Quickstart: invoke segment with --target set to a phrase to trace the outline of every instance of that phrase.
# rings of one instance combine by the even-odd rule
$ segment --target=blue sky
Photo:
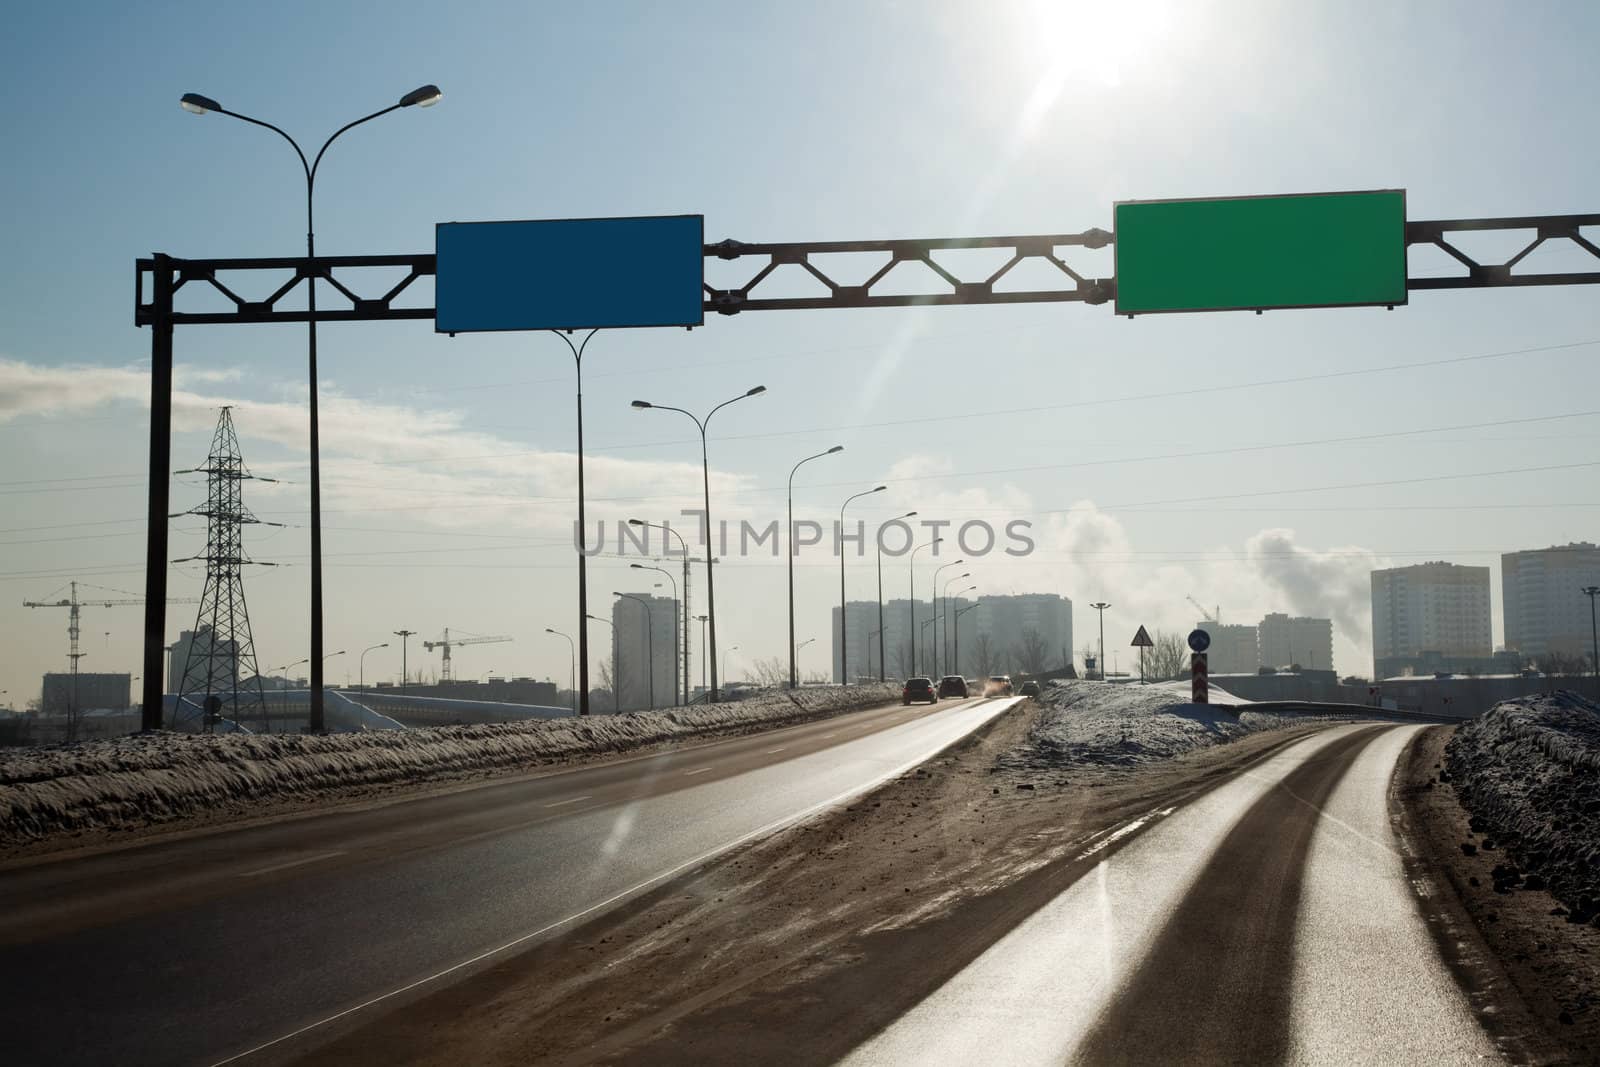
[[[331,149],[318,186],[318,249],[344,253],[429,251],[437,221],[700,212],[710,239],[793,240],[1063,232],[1108,225],[1114,199],[1405,187],[1412,219],[1594,211],[1597,8],[1584,4],[928,4],[512,4],[48,5],[13,11],[0,51],[18,95],[1,116],[6,284],[0,291],[0,442],[7,490],[0,688],[31,696],[41,670],[64,662],[64,619],[19,607],[71,578],[140,590],[145,432],[138,392],[150,338],[131,324],[133,259],[156,250],[187,256],[296,255],[304,240],[297,163],[273,135],[223,117],[186,115],[176,99],[195,90],[313,141],[425,81],[445,90],[438,108],[398,112],[350,134]],[[857,487],[892,486],[851,513],[1031,516],[1044,535],[1033,560],[987,560],[974,575],[984,593],[1045,589],[1074,597],[1080,649],[1091,629],[1089,600],[1113,600],[1116,631],[1192,623],[1185,593],[1223,608],[1224,621],[1254,621],[1265,610],[1343,614],[1337,666],[1365,672],[1364,574],[1371,564],[1437,558],[1496,566],[1500,551],[1596,537],[1594,467],[1481,478],[1482,472],[1600,461],[1596,353],[1600,340],[1596,295],[1586,288],[1416,294],[1406,309],[1116,319],[1107,309],[1071,305],[749,314],[694,330],[602,334],[588,362],[586,426],[602,497],[601,515],[674,514],[694,485],[696,451],[676,421],[627,409],[635,395],[701,409],[759,383],[771,394],[720,414],[711,456],[730,515],[776,518],[789,465],[836,442],[847,449],[797,478],[797,513],[824,517]],[[440,337],[416,323],[323,328],[330,648],[371,645],[396,628],[514,633],[460,668],[564,678],[566,646],[541,631],[573,626],[571,558],[558,544],[571,493],[571,359],[551,336]],[[302,522],[305,460],[293,419],[304,399],[302,330],[192,327],[177,336],[180,383],[191,398],[173,445],[179,467],[202,459],[215,404],[233,401],[248,460],[289,482],[249,498],[265,516]],[[718,590],[720,630],[753,657],[783,654],[781,560],[733,565]],[[249,589],[263,667],[304,656],[305,567],[252,574]],[[86,613],[84,669],[137,669],[137,610]],[[821,556],[800,566],[802,629],[820,670],[836,570]],[[305,529],[289,527],[250,540],[258,557],[303,564]],[[886,426],[889,421],[1053,406],[1054,410]],[[1400,430],[1442,430],[1403,438],[1300,445]],[[1261,445],[1229,456],[1110,462]],[[1369,368],[1375,373],[1274,385],[1250,384]],[[174,594],[199,590],[198,571],[175,569]],[[1449,480],[1338,490],[1321,487],[1446,476]],[[852,596],[870,593],[870,568],[852,566]],[[190,507],[200,490],[179,480],[173,503]],[[198,547],[180,520],[175,549]]]

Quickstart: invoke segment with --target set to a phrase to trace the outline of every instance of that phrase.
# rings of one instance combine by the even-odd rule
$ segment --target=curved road
[[[798,726],[618,762],[530,776],[438,794],[178,838],[83,857],[9,864],[0,869],[0,970],[7,978],[0,1014],[5,1063],[206,1064],[246,1055],[254,1062],[286,1060],[380,1002],[387,1008],[568,922],[586,917],[740,842],[848,797],[917,764],[1014,705],[1015,700],[975,700],[926,708],[878,708]]]
[[[1396,845],[1387,807],[1388,784],[1403,747],[1418,727],[1350,726],[1316,734],[1180,808],[1154,812],[1135,831],[1094,844],[1078,860],[1095,863],[1079,880],[845,1060],[849,1064],[1363,1064],[1499,1062],[1500,1057],[1444,966],[1417,906]]]

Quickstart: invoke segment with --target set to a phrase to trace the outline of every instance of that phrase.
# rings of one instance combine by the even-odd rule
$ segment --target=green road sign
[[[1377,191],[1207,199],[1120,202],[1115,205],[1116,310],[1120,315],[1162,312],[1391,305],[1407,303],[1404,190]]]

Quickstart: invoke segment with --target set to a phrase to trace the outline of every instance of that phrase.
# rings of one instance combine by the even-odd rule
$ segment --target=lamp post
[[[672,637],[673,657],[673,705],[678,706],[679,661],[677,651],[679,643],[678,622],[676,610],[673,614],[673,633]],[[676,580],[670,572],[662,568],[651,565],[634,563],[629,566],[633,569],[653,570],[663,574],[672,583],[674,603],[679,603]],[[652,658],[652,678],[654,664]]]
[[[653,652],[653,613],[647,600],[638,596],[614,591],[613,596],[630,600],[640,605],[645,610],[645,616],[647,643],[647,692],[650,710],[655,708],[653,681],[655,670],[655,662]]]
[[[835,445],[823,452],[805,457],[794,465],[788,478],[787,487],[788,601],[789,688],[794,689],[797,684],[797,651],[795,643],[794,565],[795,556],[793,510],[792,503],[794,474],[807,462],[843,451],[843,445]]]
[[[927,635],[928,627],[936,623],[938,615],[930,615],[929,618],[921,621],[918,634],[920,642],[925,654],[925,658],[930,661],[933,659],[932,644]],[[937,678],[933,678],[934,682],[937,686]],[[937,676],[937,669],[933,672]]]
[[[727,676],[727,657],[733,651],[737,650],[741,647],[736,645],[724,650],[722,661],[722,674],[725,679]],[[715,685],[715,680],[712,684]]]
[[[402,671],[400,683],[400,688],[403,696],[407,682],[407,653],[408,637],[417,632],[409,630],[393,631],[394,635],[402,637]]]
[[[323,603],[317,345],[316,283],[319,273],[315,261],[314,224],[314,183],[321,160],[332,143],[348,130],[396,110],[413,106],[428,107],[438,102],[442,95],[437,86],[428,84],[406,93],[398,102],[342,126],[324,142],[310,163],[296,140],[276,125],[225,109],[213,99],[194,93],[184,94],[179,103],[186,111],[200,116],[212,111],[273,131],[285,139],[293,147],[301,163],[306,183],[306,237],[307,259],[304,276],[307,280],[309,416],[311,543],[311,613],[310,628],[311,704],[307,730],[315,733],[324,731],[323,672]]]
[[[564,638],[569,644],[570,661],[569,670],[569,687],[571,695],[571,702],[573,713],[577,715],[576,666],[576,647],[570,635],[547,627],[544,632]]]
[[[935,628],[936,648],[935,674],[943,674],[940,670],[940,662],[948,660],[949,596],[949,586],[955,582],[972,577],[969,571],[945,581],[941,588],[942,596],[943,612],[937,612],[935,617],[941,619],[945,634],[943,640],[938,640],[939,628]],[[964,561],[954,561],[959,563]]]
[[[961,673],[959,666],[959,626],[961,616],[977,608],[979,604],[975,602],[967,607],[958,609],[954,621],[955,632],[954,637],[954,651],[953,656],[955,673]]]
[[[885,623],[884,616],[881,525],[875,538],[877,554],[878,616],[879,626],[878,632],[879,645],[879,682],[885,681]],[[917,515],[917,511],[911,511],[890,521],[899,522]]]
[[[582,624],[582,620],[591,617],[587,611],[586,528],[586,507],[583,426],[582,359],[588,344],[599,331],[593,328],[587,332],[580,343],[574,344],[569,335],[558,330],[551,331],[566,344],[575,360],[576,409],[578,525],[578,613],[580,621],[576,658],[578,663],[578,715],[589,715],[588,650],[587,626]]]
[[[931,595],[932,618],[939,618],[940,589],[939,574],[946,568],[964,563],[964,559],[958,559],[936,567],[933,576],[933,587]],[[934,675],[939,676],[939,658],[936,643],[930,650],[929,657],[931,661]]]
[[[840,653],[841,683],[849,685],[847,630],[847,606],[845,577],[844,522],[845,510],[849,503],[856,499],[885,491],[887,487],[883,484],[875,488],[848,496],[840,507],[840,517],[838,547],[840,562]]]
[[[287,699],[288,685],[288,671],[295,667],[308,664],[310,659],[302,659],[275,669],[273,673],[279,674],[282,682],[282,699],[281,704],[286,720],[288,717]],[[269,718],[266,722],[268,734],[272,732]],[[265,706],[263,710],[265,715]]]
[[[1591,621],[1593,662],[1595,677],[1596,699],[1600,701],[1600,628],[1596,622],[1596,599],[1600,594],[1600,586],[1588,586],[1581,589],[1582,593],[1591,599]]]
[[[615,625],[609,620],[587,613],[584,617],[588,620],[604,623],[612,628],[614,638],[613,642],[614,650],[613,675],[612,682],[614,713],[620,713],[620,684],[621,670],[620,643],[615,640]]]
[[[810,644],[815,642],[816,638],[813,637],[801,642],[796,646],[796,654],[798,657],[798,652]]]
[[[908,637],[911,648],[910,676],[916,676],[916,653],[919,635],[915,615],[914,570],[915,555],[923,549],[935,546],[942,542],[942,537],[935,537],[927,543],[912,549],[909,562],[909,590],[908,607],[910,618]]]
[[[706,633],[707,615],[699,615],[694,618],[702,623],[702,691],[706,693],[709,700],[709,692],[707,684],[707,656]]]
[[[1103,682],[1108,680],[1104,662],[1105,655],[1104,636],[1104,611],[1113,605],[1106,602],[1096,602],[1089,605],[1099,612],[1099,663]]]
[[[705,533],[706,541],[707,610],[709,618],[709,651],[712,674],[708,698],[711,703],[717,702],[718,686],[716,655],[716,638],[712,552],[713,541],[709,491],[709,465],[706,435],[709,421],[719,410],[739,400],[764,394],[766,390],[764,386],[756,386],[742,394],[714,406],[703,419],[684,409],[638,400],[633,401],[631,406],[638,410],[657,409],[677,412],[685,415],[695,422],[701,438],[702,452]]]
[[[682,619],[682,668],[681,672],[682,686],[682,704],[689,704],[690,668],[689,658],[690,648],[690,595],[689,568],[690,558],[687,546],[681,535],[667,525],[650,523],[637,519],[628,519],[629,525],[645,528],[659,529],[677,539],[683,554],[683,576],[681,609]]]
[[[387,642],[364,648],[358,657],[358,693],[364,694],[364,656],[371,651],[382,648],[386,648],[390,645]]]
[[[864,657],[867,663],[868,675],[870,678],[871,672],[871,647],[875,640],[881,636],[881,629],[874,630],[869,633],[864,651]],[[880,681],[882,680],[883,670],[880,662]]]

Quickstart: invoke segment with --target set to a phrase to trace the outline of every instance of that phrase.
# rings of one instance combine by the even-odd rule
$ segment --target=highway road
[[[249,1062],[279,1062],[358,1020],[366,1007],[392,1008],[573,920],[582,919],[744,840],[848,797],[917,764],[1015,704],[1009,699],[864,711],[819,722],[607,764],[552,772],[418,798],[342,809],[72,858],[0,868],[0,971],[8,979],[0,1007],[5,1062],[20,1064],[206,1064],[247,1054]]]
[[[1386,796],[1393,769],[1415,727],[1348,726],[1315,734],[1186,805],[1154,811],[1085,847],[1085,875],[846,1059],[850,1065],[957,1064],[1298,1064],[1499,1062],[1500,1057],[1447,970],[1416,906],[1390,823]]]

